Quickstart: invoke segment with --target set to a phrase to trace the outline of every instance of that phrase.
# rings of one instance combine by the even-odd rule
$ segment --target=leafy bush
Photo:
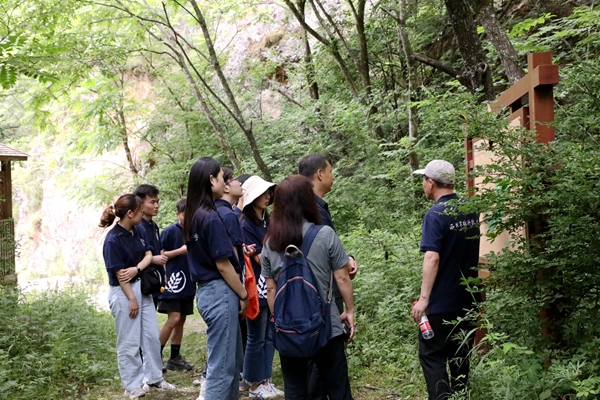
[[[23,295],[9,289],[0,291],[0,388],[0,398],[13,400],[28,399],[55,399],[80,398],[89,386],[98,384],[105,380],[112,380],[116,373],[114,329],[110,315],[96,310],[90,302],[88,294],[78,288],[69,288],[63,291],[56,290],[30,295]]]

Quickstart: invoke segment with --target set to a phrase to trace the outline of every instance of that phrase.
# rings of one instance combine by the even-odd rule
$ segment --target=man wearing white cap
[[[456,337],[464,337],[473,327],[471,323],[462,321],[455,325],[447,322],[459,320],[476,307],[478,296],[470,292],[464,284],[465,279],[477,277],[476,267],[478,263],[479,251],[479,217],[475,214],[465,214],[460,212],[460,204],[468,201],[458,197],[454,192],[455,169],[449,162],[442,160],[432,160],[424,169],[416,170],[412,174],[423,175],[423,187],[426,197],[436,202],[426,213],[423,220],[420,250],[425,253],[423,264],[423,277],[419,299],[413,307],[411,315],[418,324],[423,314],[427,313],[434,337],[426,339],[419,333],[419,357],[427,385],[429,400],[448,399],[452,393],[467,389],[469,370],[469,354],[472,347],[472,338],[464,343]],[[447,371],[448,363],[450,368],[450,380]]]

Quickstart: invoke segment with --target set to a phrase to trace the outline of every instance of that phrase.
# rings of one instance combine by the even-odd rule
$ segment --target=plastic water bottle
[[[419,326],[423,339],[427,340],[433,338],[434,334],[427,316],[423,314],[420,321]],[[418,302],[414,301],[416,302],[413,302],[413,306]]]

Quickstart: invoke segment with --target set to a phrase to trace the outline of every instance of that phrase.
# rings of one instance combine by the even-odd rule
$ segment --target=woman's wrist
[[[249,296],[249,293],[246,291],[245,297],[243,297],[238,295],[239,299],[242,301],[248,300]]]

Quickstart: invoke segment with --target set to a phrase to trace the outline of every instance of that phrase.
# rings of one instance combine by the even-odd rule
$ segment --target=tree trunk
[[[119,108],[117,111],[118,120],[119,124],[119,128],[121,132],[121,140],[126,156],[129,167],[132,172],[137,175],[139,171],[134,163],[130,148],[128,144],[128,136],[125,116],[123,111],[122,104],[119,104]],[[122,96],[120,100],[122,101]]]
[[[265,180],[272,180],[270,172],[259,151],[252,129],[252,124],[247,124],[230,87],[227,79],[224,74],[216,53],[206,22],[196,0],[189,0],[195,12],[195,16],[201,28],[210,57],[210,61],[214,70],[215,71],[227,98],[234,115],[237,123],[244,133],[248,142],[254,159]]]
[[[308,38],[308,34],[306,30],[302,28],[302,39],[304,47],[304,59],[305,67],[307,70],[306,77],[309,88],[310,95],[313,100],[319,100],[319,91],[318,84],[315,79],[315,72],[313,63],[312,58],[312,53],[310,45]],[[305,21],[305,8],[306,0],[298,0],[298,9],[304,21]]]
[[[397,21],[398,25],[398,34],[401,47],[405,56],[408,74],[407,97],[408,129],[411,142],[411,149],[409,153],[409,160],[411,172],[419,169],[419,162],[417,154],[412,148],[413,144],[418,137],[418,123],[416,114],[417,110],[416,106],[412,105],[416,89],[418,86],[417,68],[415,60],[413,57],[413,52],[406,28],[407,13],[406,0],[399,0],[399,13]]]
[[[186,64],[181,55],[179,55],[179,63],[190,84],[192,87],[196,98],[204,114],[218,139],[219,147],[237,171],[242,171],[241,164],[230,145],[225,138],[221,130],[213,116],[211,111],[202,94],[191,74]]]
[[[515,84],[519,80],[525,76],[525,71],[519,65],[517,61],[519,57],[508,36],[501,26],[495,15],[495,11],[491,0],[478,0],[480,20],[490,41],[493,45],[499,55],[502,64],[505,70],[506,75],[511,85]]]
[[[339,66],[343,76],[350,87],[355,96],[361,98],[361,92],[356,84],[352,75],[338,49],[336,44],[314,30],[305,20],[302,13],[300,13],[299,9],[293,4],[291,0],[284,0],[285,3],[294,15],[303,28],[305,30],[326,47],[330,52]],[[313,7],[316,13],[316,7]]]
[[[483,50],[482,44],[477,34],[477,28],[470,5],[468,0],[445,0],[447,11],[459,49],[465,64],[464,78],[469,82],[470,90],[474,92],[483,86],[483,98],[490,101],[495,99],[491,70],[488,65],[486,56]]]

